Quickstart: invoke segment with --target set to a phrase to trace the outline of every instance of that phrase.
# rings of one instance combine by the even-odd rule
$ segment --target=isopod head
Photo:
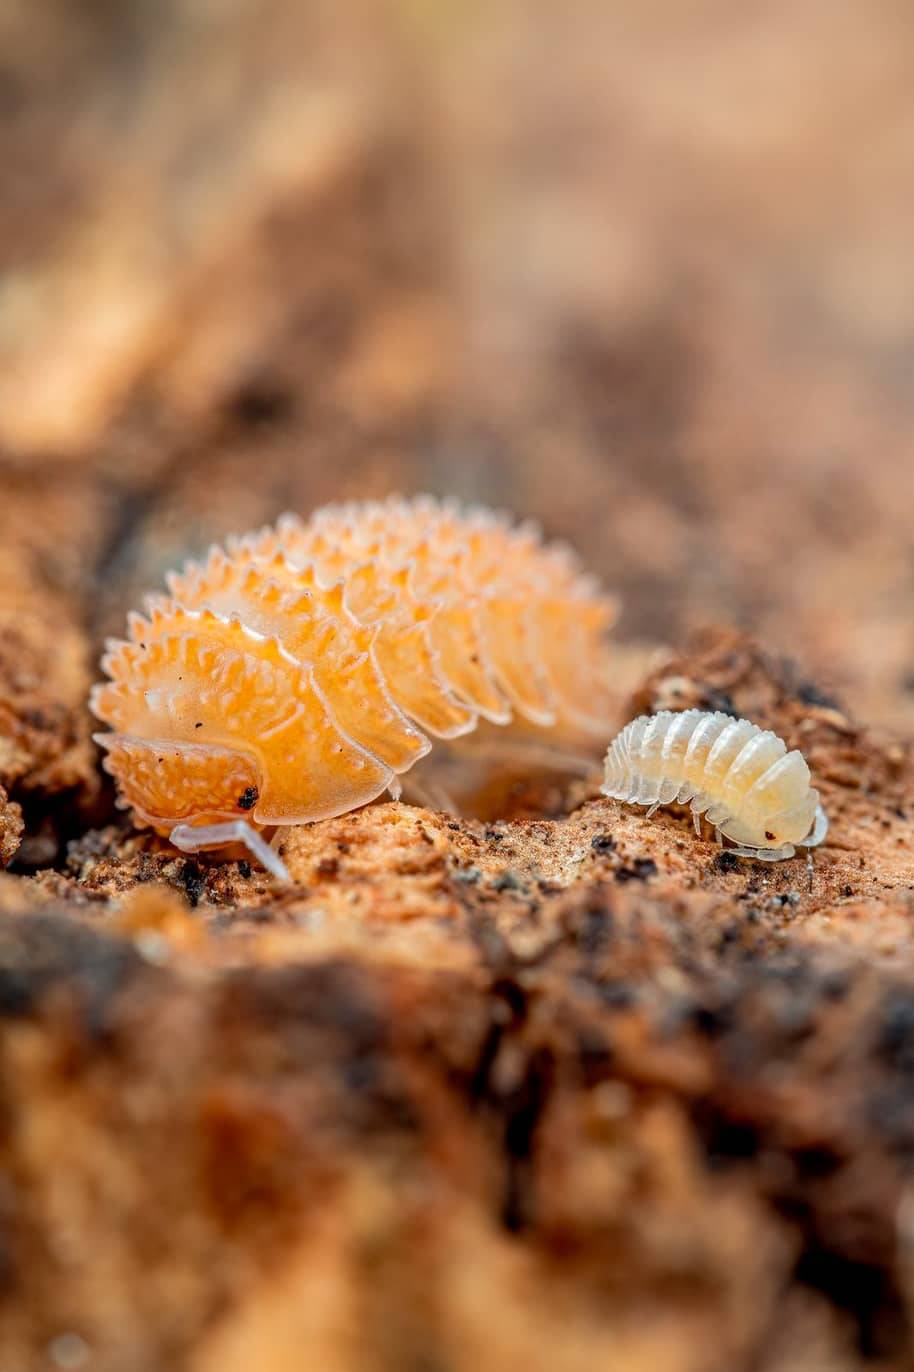
[[[723,835],[739,846],[763,850],[776,850],[804,843],[813,828],[819,803],[818,791],[811,788],[809,769],[802,755],[795,750],[784,755],[746,795],[740,813],[720,826]]]

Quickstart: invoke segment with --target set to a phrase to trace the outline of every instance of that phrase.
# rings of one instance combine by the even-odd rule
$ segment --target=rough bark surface
[[[221,5],[0,5],[0,868],[0,1369],[4,1372],[303,1372],[902,1372],[914,1363],[914,484],[910,219],[914,61],[906,5],[774,0],[752,19],[712,0],[627,7],[582,1],[468,6],[231,0]],[[280,892],[255,864],[181,855],[118,812],[92,742],[86,699],[102,644],[168,569],[227,534],[326,501],[425,489],[507,507],[569,540],[623,602],[615,649],[621,715],[695,705],[747,715],[805,751],[832,822],[828,842],[811,857],[763,867],[695,837],[687,813],[645,814],[598,797],[599,775],[570,785],[522,775],[466,818],[388,803],[283,836],[293,887]]]
[[[914,777],[909,746],[865,729],[747,641],[718,634],[648,677],[630,708],[716,702],[768,724],[807,752],[833,823],[829,844],[813,856],[770,866],[740,862],[693,833],[687,813],[654,816],[589,797],[564,817],[475,822],[390,803],[287,834],[282,850],[296,885],[279,895],[246,863],[179,857],[160,841],[111,826],[73,843],[64,869],[0,885],[0,987],[6,1285],[0,1310],[0,1363],[30,1368],[54,1340],[75,1333],[100,1367],[573,1367],[792,1367],[797,1347],[822,1366],[907,1365],[909,1338],[914,1032]]]

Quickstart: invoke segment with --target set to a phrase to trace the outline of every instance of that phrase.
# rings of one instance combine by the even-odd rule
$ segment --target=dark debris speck
[[[615,875],[616,881],[622,883],[633,881],[645,881],[657,874],[657,866],[653,859],[647,858],[636,858],[631,866],[624,866],[619,868]]]
[[[34,913],[26,917],[7,916],[0,918],[0,1016],[29,1014],[52,987],[62,984],[73,987],[82,1003],[86,1028],[93,1034],[103,1033],[118,993],[143,965],[142,960],[129,943],[77,924],[71,917],[49,913]]]
[[[796,696],[803,703],[808,705],[837,710],[841,709],[840,703],[834,696],[818,687],[812,682],[801,682],[796,689]]]
[[[914,1074],[914,995],[909,990],[900,988],[887,998],[882,1008],[877,1047],[880,1056],[895,1070],[908,1075]]]
[[[596,957],[612,940],[614,933],[614,920],[611,912],[604,904],[594,903],[586,907],[575,919],[575,932],[581,950],[588,959]]]
[[[738,718],[738,712],[731,696],[726,692],[712,688],[708,688],[702,692],[701,703],[705,709],[720,712]]]
[[[188,897],[191,907],[196,907],[206,887],[206,878],[198,863],[191,858],[183,864],[179,879],[182,888]]]

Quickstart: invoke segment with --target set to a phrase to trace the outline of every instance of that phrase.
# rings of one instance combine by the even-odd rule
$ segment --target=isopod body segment
[[[726,713],[692,709],[681,712],[665,711],[631,720],[612,742],[606,756],[603,793],[621,801],[650,807],[648,814],[669,803],[690,804],[697,832],[703,814],[721,835],[735,843],[734,854],[772,862],[794,856],[796,847],[814,848],[824,840],[829,826],[816,790],[811,786],[809,767],[799,750],[789,750],[778,736],[744,719],[736,719]]]

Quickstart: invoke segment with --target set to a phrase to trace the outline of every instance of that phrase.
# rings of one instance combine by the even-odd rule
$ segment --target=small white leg
[[[194,853],[208,848],[221,847],[234,843],[241,843],[264,868],[280,882],[291,884],[289,872],[279,856],[246,820],[234,820],[221,823],[201,826],[181,824],[174,827],[170,835],[170,842],[181,851],[187,853]]]
[[[738,846],[730,847],[727,851],[738,857],[743,857],[764,862],[774,862],[791,858],[796,854],[793,845],[786,844],[778,848],[769,849]]]
[[[693,809],[692,815],[695,832],[698,838],[702,837],[701,823],[699,814],[697,810]]]
[[[394,775],[387,789],[390,796],[394,802],[398,802],[402,794],[402,784],[399,776]]]
[[[424,778],[411,772],[405,779],[404,787],[407,801],[432,811],[439,811],[459,815],[461,810],[445,787],[428,777]]]
[[[646,818],[651,819],[659,807],[659,802],[656,802],[650,806],[646,813]]]

